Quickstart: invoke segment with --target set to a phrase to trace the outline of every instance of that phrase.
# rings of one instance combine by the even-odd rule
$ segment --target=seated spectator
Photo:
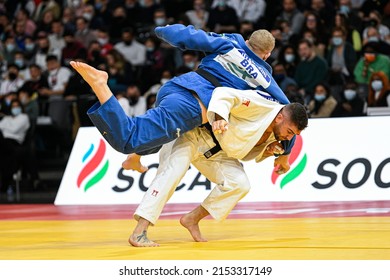
[[[15,38],[13,35],[6,35],[4,40],[3,38],[3,46],[0,50],[2,58],[6,61],[7,65],[9,63],[13,63],[14,56],[17,51],[20,51],[16,43]]]
[[[297,8],[297,5],[295,0],[283,0],[283,8],[281,12],[277,15],[276,20],[276,21],[280,22],[284,22],[286,24],[283,24],[284,29],[283,31],[287,37],[287,39],[294,35],[298,35],[301,33],[305,20],[304,16],[301,11]]]
[[[146,105],[146,98],[143,96],[141,96],[140,88],[136,85],[134,84],[127,87],[126,92],[117,95],[118,101],[121,106],[125,112],[127,116],[137,116],[141,115],[145,113],[147,108]]]
[[[38,5],[35,10],[35,12],[33,16],[33,18],[36,22],[41,20],[46,12],[50,10],[53,14],[53,16],[56,20],[57,19],[59,18],[61,13],[61,9],[58,3],[57,4],[55,0],[42,0]]]
[[[40,114],[45,115],[47,115],[48,111],[47,112],[48,102],[48,98],[47,96],[40,93],[40,89],[49,87],[48,83],[47,78],[42,75],[42,72],[40,67],[36,64],[31,64],[29,67],[30,75],[30,79],[26,81],[25,82],[22,87],[24,89],[30,92],[34,95],[36,95],[38,99],[39,109]]]
[[[15,53],[14,58],[14,63],[19,69],[19,75],[18,75],[21,79],[25,81],[29,79],[30,79],[30,73],[28,67],[29,64],[27,62],[25,58],[24,52],[19,51]]]
[[[362,48],[362,40],[360,32],[354,27],[350,25],[349,20],[349,19],[345,14],[341,13],[336,13],[334,21],[334,27],[342,28],[347,31],[346,32],[346,41],[352,44],[353,48],[354,48],[355,52],[360,53],[360,52]]]
[[[106,57],[107,53],[111,50],[112,50],[114,46],[113,45],[110,41],[110,34],[108,33],[108,29],[104,27],[99,27],[101,28],[97,29],[97,40],[100,45],[101,49],[100,54],[102,57]]]
[[[3,81],[1,82],[0,91],[0,96],[5,95],[11,92],[17,92],[19,89],[24,83],[24,81],[22,77],[20,77],[19,72],[19,67],[15,64],[8,64],[7,71],[4,76],[5,76]]]
[[[367,36],[365,40],[364,38],[363,45],[364,45],[371,42],[376,43],[378,46],[378,53],[384,54],[386,55],[390,55],[390,44],[387,42],[381,39],[381,37],[377,28],[370,26],[371,27],[367,27]]]
[[[365,102],[357,93],[357,86],[356,82],[352,79],[348,79],[341,94],[340,93],[341,99],[332,114],[332,117],[346,117],[365,116]]]
[[[299,56],[296,50],[293,46],[288,44],[289,45],[284,45],[279,52],[279,54],[276,63],[281,63],[286,71],[287,76],[292,77],[294,77],[295,73],[296,67],[299,61]]]
[[[99,69],[106,63],[106,60],[104,56],[103,58],[102,52],[102,48],[98,41],[92,41],[89,46],[87,50],[87,54],[86,55],[87,59],[86,59],[88,64],[96,68],[100,68]],[[83,59],[85,58],[81,56],[80,58],[84,58]]]
[[[17,22],[23,22],[25,25],[25,34],[31,36],[35,35],[36,25],[34,21],[30,19],[30,15],[29,11],[25,8],[21,7],[17,12],[15,17]]]
[[[312,42],[315,43],[316,47],[318,50],[317,54],[323,57],[327,46],[329,41],[329,33],[324,26],[322,21],[320,17],[315,12],[309,11],[304,14],[305,18],[305,22],[303,26],[301,34],[302,34],[301,38],[305,38],[306,37],[302,35],[307,31],[311,31],[310,32],[315,39],[316,40]]]
[[[63,36],[63,37],[65,41],[65,46],[62,50],[62,54],[61,55],[62,59],[62,63],[61,64],[65,66],[69,66],[69,62],[74,59],[77,58],[82,58],[86,59],[87,55],[87,51],[83,44],[78,41],[74,35],[73,31],[69,30],[65,30]]]
[[[256,24],[264,15],[267,4],[265,0],[227,0],[227,5],[231,7],[235,10],[236,14],[240,21],[247,21]],[[218,1],[220,0],[215,0],[214,3]]]
[[[353,71],[357,60],[357,56],[355,51],[350,43],[346,41],[346,34],[344,29],[337,27],[333,29],[332,34],[331,44],[329,47],[326,57],[329,68],[328,82],[332,89],[332,94],[338,98],[338,94],[344,86],[345,81],[353,76]]]
[[[286,91],[289,85],[297,85],[296,81],[292,78],[288,76],[284,68],[283,64],[279,63],[274,65],[273,66],[273,76],[275,80],[283,91]]]
[[[33,37],[27,36],[26,37],[24,40],[24,47],[25,49],[23,53],[24,53],[24,57],[27,65],[30,65],[35,62],[35,56],[37,52],[37,46]]]
[[[313,44],[304,39],[299,42],[298,50],[300,57],[300,62],[298,63],[294,77],[294,79],[297,83],[299,88],[306,100],[308,100],[312,98],[315,86],[320,82],[324,81],[327,77],[328,67],[326,61],[320,57],[315,53]]]
[[[206,8],[206,4],[204,0],[193,0],[193,9],[191,10],[186,11],[185,14],[189,20],[191,25],[192,25],[197,29],[201,29],[205,30],[206,28],[206,24],[208,20],[209,16],[209,12]]]
[[[61,66],[59,61],[55,55],[49,55],[46,60],[47,62],[47,74],[48,88],[40,88],[40,94],[48,97],[48,115],[51,119],[54,125],[58,130],[62,136],[61,140],[67,140],[66,138],[70,129],[71,124],[70,123],[71,119],[70,118],[69,104],[65,102],[63,97],[65,90],[67,84],[71,75],[71,71],[66,67]]]
[[[386,41],[390,42],[390,30],[387,26],[382,24],[382,18],[380,12],[375,10],[371,10],[373,11],[370,11],[367,19],[366,20],[368,26],[364,29],[362,34],[363,38],[363,41],[367,40],[369,36],[368,31],[369,27],[373,27],[378,30],[379,35],[381,40],[386,42]]]
[[[374,72],[382,71],[386,76],[389,80],[390,74],[390,59],[387,55],[379,54],[377,50],[378,46],[375,42],[371,42],[366,44],[363,48],[363,57],[359,59],[354,69],[354,74],[355,80],[359,86],[359,94],[366,98],[368,94],[368,87],[371,77]]]
[[[390,105],[390,95],[389,78],[382,71],[378,71],[373,73],[369,81],[368,94],[368,107],[389,107]]]
[[[11,115],[11,104],[12,100],[17,98],[17,92],[11,92],[5,95],[1,96],[0,97],[0,119],[6,115]]]
[[[314,96],[313,100],[310,101],[308,105],[309,116],[312,118],[320,118],[331,117],[331,116],[337,105],[337,100],[332,96],[330,92],[330,88],[324,83],[320,82],[315,87]]]
[[[97,39],[96,32],[93,30],[89,29],[89,21],[85,18],[81,16],[76,19],[76,31],[74,35],[75,39],[81,43],[85,49],[88,47],[91,42],[92,41],[96,41]]]
[[[51,55],[55,55],[58,59],[60,62],[61,60],[61,55],[62,51],[59,49],[54,49],[50,44],[47,33],[43,32],[39,32],[37,35],[37,50],[34,63],[37,64],[44,72],[47,68],[46,67],[46,60],[47,56]]]
[[[108,84],[113,93],[116,94],[121,91],[125,91],[128,85],[134,82],[134,76],[132,70],[131,64],[126,61],[122,54],[115,49],[111,49],[113,50],[109,51],[106,57],[106,64],[104,69],[108,72],[109,76],[108,80]]]
[[[51,31],[49,35],[48,36],[49,43],[52,48],[62,50],[65,46],[66,44],[64,38],[63,38],[65,29],[66,30],[70,30],[74,31],[71,29],[66,29],[64,28],[64,24],[59,20],[54,20],[51,24]]]
[[[5,187],[12,188],[13,175],[17,170],[21,161],[21,152],[23,143],[30,125],[28,116],[23,111],[23,106],[18,99],[13,99],[11,102],[11,115],[5,116],[0,120],[0,170],[2,181],[0,186]]]
[[[142,66],[145,64],[146,58],[146,47],[141,43],[136,40],[134,30],[131,28],[125,28],[122,32],[122,41],[114,45],[114,49],[120,52],[123,56],[133,67]]]

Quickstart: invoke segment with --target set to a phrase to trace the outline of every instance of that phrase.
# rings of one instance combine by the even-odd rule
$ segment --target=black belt
[[[209,131],[212,138],[215,144],[215,146],[209,150],[204,153],[204,155],[207,159],[211,157],[217,153],[222,150],[220,145],[213,132],[212,129],[211,125],[207,122],[207,123],[201,125],[200,127],[204,127],[205,128]]]
[[[214,134],[212,130],[212,128],[209,122],[206,123],[201,125],[200,127],[204,127],[205,128],[209,131],[212,138],[215,144],[215,146],[209,150],[204,153],[204,155],[207,159],[211,157],[217,153],[222,150],[220,145]],[[216,87],[218,87],[222,86],[218,80],[210,73],[204,69],[198,68],[195,72],[207,80]]]

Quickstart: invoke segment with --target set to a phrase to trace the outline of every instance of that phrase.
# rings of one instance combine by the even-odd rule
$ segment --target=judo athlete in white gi
[[[191,130],[168,144],[163,145],[159,157],[160,164],[156,175],[138,208],[134,214],[134,218],[138,221],[137,225],[129,238],[129,244],[138,247],[154,247],[159,245],[147,237],[148,226],[156,223],[166,203],[173,194],[177,186],[187,171],[191,163],[207,178],[216,185],[205,200],[191,212],[183,216],[180,221],[183,226],[188,229],[195,241],[200,242],[207,241],[202,237],[199,227],[199,221],[209,215],[218,221],[224,220],[235,206],[250,190],[250,183],[244,170],[239,160],[245,161],[255,159],[257,163],[274,154],[283,153],[282,147],[279,141],[291,139],[294,135],[298,135],[307,126],[308,118],[304,106],[297,103],[282,105],[276,102],[266,93],[257,91],[255,95],[253,90],[239,90],[223,87],[219,87],[214,90],[207,113],[207,117],[214,131],[220,131],[215,136],[222,150],[208,158],[208,152],[216,145],[208,129],[200,127]],[[277,157],[274,164],[279,165],[279,158]]]

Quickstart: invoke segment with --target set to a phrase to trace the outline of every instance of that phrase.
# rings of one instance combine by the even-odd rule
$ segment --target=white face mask
[[[372,90],[378,91],[382,90],[383,86],[383,82],[380,80],[375,80],[371,82],[371,87],[374,89]]]
[[[161,84],[163,85],[168,81],[170,80],[166,78],[162,78],[160,81]]]
[[[108,39],[106,38],[98,38],[97,40],[100,45],[103,46],[107,44],[108,43]]]
[[[352,89],[347,89],[344,91],[344,95],[347,101],[348,99],[349,101],[354,99],[356,96],[356,91]]]
[[[326,96],[322,94],[315,94],[314,97],[315,100],[319,102],[321,102],[325,100],[326,98]]]
[[[16,116],[22,113],[22,111],[21,107],[13,107],[11,110],[12,115],[15,116]]]
[[[290,63],[294,61],[295,57],[295,55],[293,54],[285,54],[285,58],[286,62]]]

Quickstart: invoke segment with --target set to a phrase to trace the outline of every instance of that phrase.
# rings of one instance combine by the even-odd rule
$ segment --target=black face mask
[[[130,40],[125,40],[127,41],[123,41],[126,46],[127,46],[131,45],[132,41]]]
[[[139,97],[137,96],[131,96],[133,97],[129,97],[129,104],[132,106],[136,105],[138,103],[139,99]]]
[[[11,81],[13,81],[17,78],[17,74],[13,73],[9,73],[8,76]]]

